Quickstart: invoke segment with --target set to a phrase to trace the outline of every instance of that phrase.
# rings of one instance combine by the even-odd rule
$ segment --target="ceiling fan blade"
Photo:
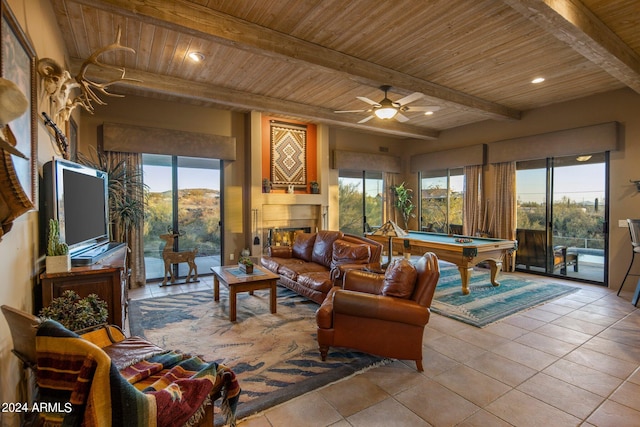
[[[359,121],[358,123],[364,123],[370,120],[376,116],[373,115],[371,115]]]
[[[424,94],[419,92],[415,92],[407,96],[396,101],[395,102],[401,105],[405,105],[415,101],[425,96],[424,95]]]
[[[344,110],[334,111],[334,113],[355,113],[368,112],[372,111],[369,109],[367,110]]]
[[[409,120],[409,118],[408,117],[404,115],[399,112],[393,117],[398,121],[401,122],[405,122]]]
[[[380,104],[379,103],[374,101],[370,99],[365,97],[357,96],[356,98],[371,105],[376,106],[380,106]]]
[[[440,110],[440,106],[412,106],[407,108],[406,112],[407,111],[412,111],[410,112],[417,111],[430,111],[434,112]]]

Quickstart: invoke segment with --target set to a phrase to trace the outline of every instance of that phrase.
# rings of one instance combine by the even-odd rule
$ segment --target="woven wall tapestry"
[[[307,155],[306,151],[307,139],[307,130],[306,126],[298,126],[293,124],[271,121],[270,125],[271,147],[271,181],[274,186],[307,186]]]

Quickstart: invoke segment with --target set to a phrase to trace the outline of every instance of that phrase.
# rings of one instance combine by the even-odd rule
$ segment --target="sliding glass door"
[[[608,157],[606,152],[587,156],[575,156],[523,162],[517,164],[517,230],[518,248],[516,266],[521,270],[578,279],[600,284],[606,282],[607,230],[607,171]]]
[[[352,234],[359,235],[381,227],[383,218],[383,196],[384,186],[382,173],[361,171],[354,172],[350,171],[340,171],[339,182],[339,203],[340,207],[339,224],[340,231]]]
[[[149,187],[149,195],[147,209],[145,213],[145,263],[148,280],[161,279],[164,272],[162,253],[165,243],[159,236],[171,231],[180,235],[172,248],[177,251],[199,249],[195,259],[199,274],[209,274],[211,266],[221,265],[221,236],[220,223],[221,219],[220,160],[149,154],[143,154],[143,163],[144,181]],[[183,263],[173,266],[176,277],[185,277],[188,271],[188,265]]]
[[[555,250],[556,263],[566,261],[567,276],[598,282],[604,282],[605,264],[606,220],[605,214],[607,205],[606,192],[606,163],[604,154],[590,156],[570,157],[553,159],[552,205],[553,219],[551,226],[552,246]],[[561,253],[566,249],[566,254]]]

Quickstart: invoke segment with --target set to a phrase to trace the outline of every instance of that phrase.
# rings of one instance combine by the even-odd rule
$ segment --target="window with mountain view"
[[[220,160],[150,154],[143,154],[143,167],[144,181],[149,187],[148,201],[145,211],[144,244],[145,250],[145,263],[148,280],[161,278],[164,271],[162,256],[164,242],[158,236],[172,230],[180,234],[176,250],[187,250],[198,249],[196,260],[199,274],[209,273],[211,266],[220,265],[221,260],[220,203]],[[176,265],[178,277],[185,276],[188,270],[186,263]]]
[[[464,189],[464,179],[463,168],[426,173],[422,171],[420,179],[420,192],[421,214],[420,221],[422,231],[462,234]]]
[[[365,232],[378,228],[382,225],[383,214],[383,198],[384,186],[382,173],[361,171],[354,172],[350,171],[340,171],[339,182],[339,230],[347,233],[361,235]]]

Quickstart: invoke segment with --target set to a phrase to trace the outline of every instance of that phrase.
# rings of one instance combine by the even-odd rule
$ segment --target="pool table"
[[[502,267],[502,262],[505,254],[513,252],[517,249],[517,241],[499,239],[452,235],[428,232],[410,231],[406,237],[392,237],[391,244],[394,252],[403,253],[409,253],[420,256],[427,252],[434,252],[439,259],[453,263],[457,266],[461,276],[462,292],[465,296],[470,293],[468,284],[474,266],[482,262],[487,262],[491,269],[491,283],[495,286],[500,286],[497,277]],[[384,236],[368,235],[368,237],[383,244],[387,247],[389,243],[389,237]],[[467,242],[463,240],[472,240]]]

